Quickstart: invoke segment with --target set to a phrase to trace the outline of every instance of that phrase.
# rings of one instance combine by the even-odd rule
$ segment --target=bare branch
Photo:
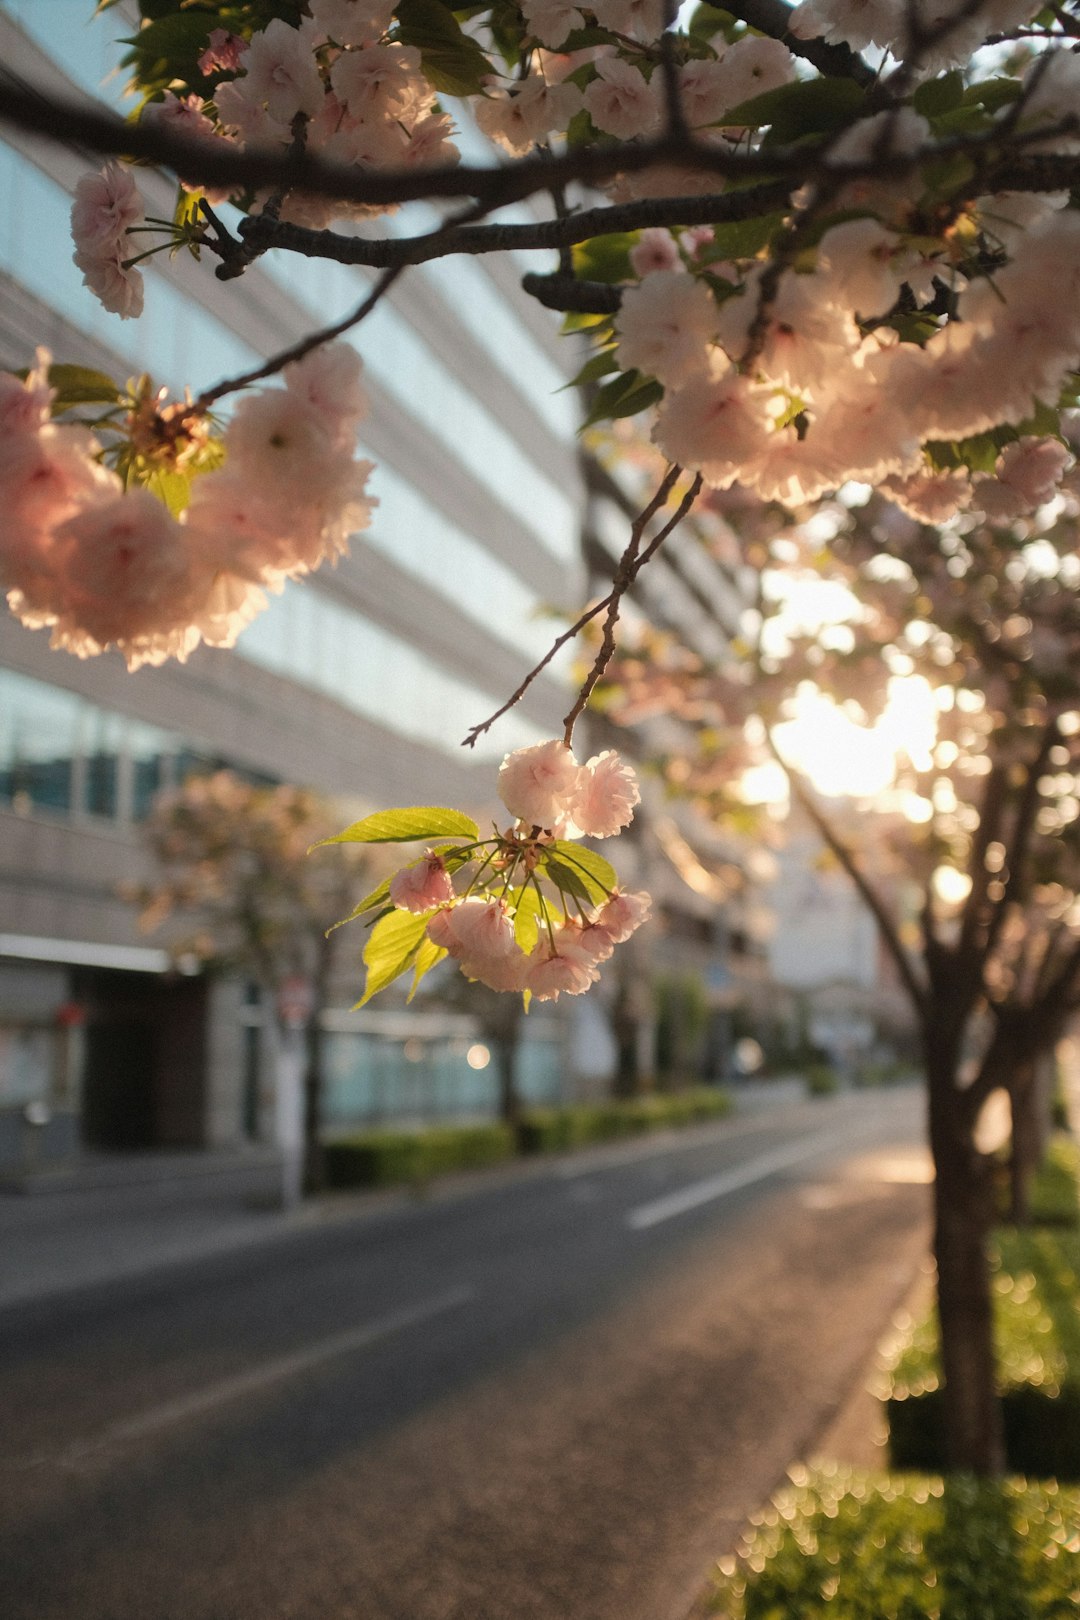
[[[288,364],[299,360],[314,349],[336,338],[365,319],[381,300],[404,270],[403,266],[385,271],[372,290],[357,308],[343,319],[306,337],[288,348],[277,353],[259,367],[237,377],[223,381],[201,394],[194,403],[194,409],[200,412],[208,411],[219,399],[278,373]]]
[[[611,592],[584,612],[569,628],[555,639],[550,649],[524,679],[508,700],[483,722],[472,728],[461,745],[472,748],[500,717],[517,704],[538,676],[551,662],[557,653],[603,612],[608,610],[612,629],[618,614],[618,604],[640,570],[689,510],[700,489],[702,481],[699,475],[674,516],[644,551],[640,552],[641,538],[648,524],[665,503],[682,470],[679,466],[671,466],[650,502],[634,521],[629,542],[616,570]],[[568,745],[574,724],[610,656],[610,651],[597,670],[596,665],[579,706],[566,720]],[[615,617],[610,617],[612,606]]]
[[[568,213],[563,217],[520,224],[493,224],[449,230],[445,227],[413,237],[369,239],[268,220],[260,214],[243,221],[239,231],[252,256],[273,248],[346,264],[363,265],[381,269],[400,263],[416,264],[451,255],[538,249],[559,250],[598,236],[656,226],[688,226],[737,222],[789,207],[790,188],[785,182],[748,187],[734,192],[679,197],[647,198],[624,204],[600,206]]]
[[[672,517],[638,556],[640,540],[648,521],[664,502],[682,468],[673,467],[661,485],[657,495],[634,524],[630,541],[616,571],[603,628],[602,643],[576,701],[564,720],[564,740],[570,745],[574,726],[587,704],[592,692],[615,651],[614,631],[618,618],[622,598],[642,568],[690,511],[702,487],[703,477],[698,473]]]
[[[996,946],[1009,906],[1020,900],[1026,885],[1025,864],[1038,805],[1038,783],[1044,771],[1051,749],[1061,738],[1056,717],[1044,727],[1036,753],[1028,768],[1006,856],[1006,875],[1001,896],[995,903],[988,927],[982,954],[983,963],[987,962]]]

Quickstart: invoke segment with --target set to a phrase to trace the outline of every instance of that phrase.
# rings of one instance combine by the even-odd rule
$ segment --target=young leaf
[[[327,931],[327,935],[342,926],[358,918],[367,911],[386,904],[388,900],[390,879],[386,878],[359,902],[348,915],[335,922]]]
[[[591,383],[617,369],[618,363],[616,353],[610,349],[606,349],[591,357],[576,375],[561,391]]]
[[[191,494],[191,480],[183,473],[170,469],[156,468],[148,473],[144,478],[145,487],[163,503],[174,517],[178,517],[189,506]]]
[[[723,124],[729,126],[771,127],[772,143],[786,144],[812,133],[822,133],[844,127],[854,118],[866,99],[866,91],[851,80],[823,76],[817,79],[793,81],[749,99],[724,113]]]
[[[383,917],[373,928],[363,951],[363,960],[367,968],[364,995],[355,1007],[362,1007],[376,994],[398,978],[414,961],[425,937],[428,917],[394,909]]]
[[[584,877],[579,871],[553,856],[548,855],[538,864],[546,875],[562,892],[572,894],[576,899],[592,904],[594,897]]]
[[[420,945],[416,955],[413,982],[407,997],[407,1003],[411,1003],[416,993],[422,978],[448,954],[444,948],[437,946],[433,940],[425,938]]]
[[[48,378],[50,387],[57,391],[51,407],[53,416],[73,407],[89,404],[116,404],[120,397],[120,391],[115,382],[104,373],[85,367],[70,364],[52,363],[49,368]]]
[[[439,93],[461,97],[480,93],[485,81],[494,71],[493,65],[475,40],[463,32],[452,10],[440,0],[399,0],[396,10],[397,26],[395,37],[402,43],[420,50],[424,75]]]
[[[638,371],[632,370],[618,375],[599,389],[590,411],[581,427],[586,428],[600,421],[633,415],[659,400],[663,395],[661,384],[650,378],[643,378]]]
[[[402,842],[450,836],[460,836],[475,840],[480,836],[477,824],[470,817],[453,809],[438,807],[408,807],[377,812],[353,824],[340,833],[317,842],[312,848],[343,842]]]
[[[613,283],[629,279],[634,274],[629,259],[630,250],[638,243],[639,232],[624,232],[598,236],[572,246],[572,259],[574,272],[580,279]]]
[[[618,876],[611,864],[601,855],[575,842],[557,840],[549,846],[559,859],[578,873],[593,902],[599,904],[605,902],[618,884]]]
[[[525,954],[529,954],[535,947],[540,934],[541,923],[540,900],[535,888],[530,883],[515,893],[514,902],[516,907],[514,921],[514,932],[516,943]]]

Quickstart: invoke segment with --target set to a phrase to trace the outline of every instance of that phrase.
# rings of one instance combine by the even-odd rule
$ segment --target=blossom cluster
[[[369,996],[407,968],[416,967],[418,977],[448,955],[457,961],[465,977],[498,991],[516,992],[541,1001],[585,992],[599,979],[599,966],[649,917],[649,895],[622,890],[608,861],[576,840],[611,837],[629,824],[641,796],[632,769],[608,750],[580,765],[565,742],[553,740],[507,754],[499,774],[498,794],[516,821],[490,838],[470,837],[465,844],[438,844],[397,872],[356,909],[355,917],[380,907],[366,950]],[[340,841],[420,837],[412,818],[425,812],[390,811],[364,820],[339,836]],[[476,826],[454,812],[432,811],[433,825],[445,831],[447,815],[471,834]]]
[[[30,628],[51,627],[53,645],[86,658],[116,645],[131,668],[187,656],[201,640],[216,646],[232,645],[238,632],[266,603],[265,592],[345,551],[349,535],[369,523],[372,502],[365,489],[371,464],[354,458],[357,428],[365,410],[359,359],[348,346],[317,349],[285,369],[285,387],[252,390],[241,399],[220,440],[213,439],[205,414],[187,403],[165,405],[145,380],[93,422],[57,419],[66,407],[51,381],[50,355],[42,349],[26,378],[0,372],[0,495],[6,518],[0,534],[0,583],[16,616]],[[185,492],[186,505],[175,513],[159,494]]]

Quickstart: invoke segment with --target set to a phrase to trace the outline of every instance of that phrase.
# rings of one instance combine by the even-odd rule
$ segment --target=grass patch
[[[1080,1492],[1054,1483],[983,1482],[964,1477],[867,1477],[842,1468],[811,1473],[793,1469],[793,1481],[758,1519],[734,1558],[722,1561],[706,1612],[723,1620],[1072,1620],[1080,1604]]]

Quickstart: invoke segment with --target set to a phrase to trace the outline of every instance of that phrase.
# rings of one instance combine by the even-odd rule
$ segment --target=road
[[[0,1609],[6,1620],[521,1620],[683,1620],[705,1571],[794,1458],[810,1450],[911,1281],[927,1240],[927,1190],[918,1093],[901,1091],[798,1103],[680,1135],[625,1144],[468,1189],[383,1208],[232,1254],[0,1312]]]

